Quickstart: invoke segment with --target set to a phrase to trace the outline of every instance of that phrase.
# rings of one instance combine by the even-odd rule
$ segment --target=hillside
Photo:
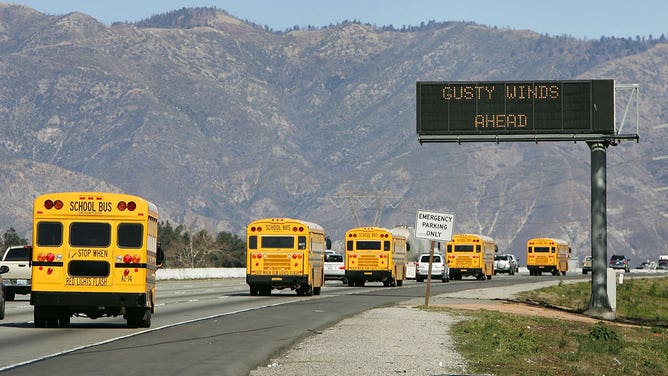
[[[660,254],[668,233],[665,192],[657,189],[668,185],[666,162],[651,158],[666,154],[667,131],[652,126],[668,122],[667,83],[668,44],[662,39],[647,41],[606,38],[586,41],[459,22],[436,23],[400,30],[348,22],[325,28],[276,32],[236,18],[222,10],[202,8],[178,10],[134,24],[105,25],[81,13],[48,16],[22,6],[0,5],[0,177],[3,198],[0,213],[0,229],[15,228],[22,234],[29,234],[31,208],[26,206],[37,194],[49,191],[99,189],[120,190],[147,197],[158,205],[162,218],[194,230],[243,232],[246,223],[261,216],[299,217],[322,224],[336,241],[358,221],[370,225],[380,212],[380,225],[413,224],[418,208],[456,212],[456,232],[479,232],[495,237],[501,249],[521,255],[527,238],[542,234],[568,239],[579,256],[589,252],[590,151],[585,143],[495,144],[418,144],[415,132],[415,82],[419,80],[608,79],[641,85],[641,142],[626,142],[608,149],[608,251],[630,254],[634,262]],[[625,108],[620,104],[617,109],[619,119]]]

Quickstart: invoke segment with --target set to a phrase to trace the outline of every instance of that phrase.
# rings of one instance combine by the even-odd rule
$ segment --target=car
[[[9,270],[6,274],[3,279],[4,297],[6,301],[11,301],[15,300],[15,294],[21,294],[25,295],[31,293],[31,283],[32,271],[30,262],[32,251],[32,246],[28,245],[9,246],[4,253],[0,262],[0,265],[5,265],[9,267]]]
[[[636,269],[653,270],[655,270],[657,267],[657,262],[648,260],[643,262],[638,266],[637,265]]]
[[[668,260],[659,260],[657,264],[656,270],[668,270]]]
[[[517,258],[512,254],[501,254],[499,255],[495,255],[494,260],[494,274],[501,273],[507,273],[510,275],[514,275],[519,269]]]
[[[609,267],[613,269],[621,269],[625,271],[625,272],[629,272],[630,270],[630,259],[624,255],[612,255],[609,262]]]
[[[2,274],[6,273],[9,271],[9,267],[5,265],[1,265],[3,266],[0,266],[0,320],[3,320],[5,316],[5,301],[3,283]]]
[[[342,254],[332,253],[329,252],[325,254],[324,270],[325,280],[340,280],[344,283],[348,283],[345,277],[345,268],[343,256]]]
[[[434,252],[432,261],[431,280],[439,279],[443,282],[449,282],[449,269],[446,263],[443,255]],[[430,253],[423,253],[418,256],[416,267],[416,282],[423,282],[428,277],[429,269],[429,263]]]
[[[592,271],[592,256],[586,256],[582,263],[582,274],[587,274],[587,273]]]

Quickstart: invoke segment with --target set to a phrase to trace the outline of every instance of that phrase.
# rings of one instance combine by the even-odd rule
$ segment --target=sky
[[[187,7],[216,7],[226,11],[235,17],[280,31],[297,26],[324,26],[354,20],[379,26],[418,26],[422,22],[469,21],[488,26],[534,31],[552,36],[567,35],[582,39],[598,39],[602,36],[633,38],[637,36],[658,38],[662,34],[668,36],[668,24],[665,20],[668,13],[668,0],[457,0],[330,0],[326,1],[308,0],[17,0],[0,0],[0,2],[26,5],[48,15],[62,15],[75,11],[87,14],[108,25],[118,21],[137,21],[158,14]]]

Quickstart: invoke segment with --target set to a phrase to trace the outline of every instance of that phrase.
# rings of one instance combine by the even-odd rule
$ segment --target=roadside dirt
[[[473,303],[459,302],[447,304],[430,305],[435,308],[439,306],[457,309],[474,310],[485,310],[494,311],[532,316],[536,316],[582,322],[593,323],[601,321],[600,319],[564,311],[557,309],[542,307],[529,304],[505,301],[500,301],[496,302],[479,302]]]

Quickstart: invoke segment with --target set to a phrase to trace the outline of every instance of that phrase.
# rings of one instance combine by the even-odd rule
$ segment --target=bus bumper
[[[295,289],[303,285],[308,284],[308,276],[302,275],[247,275],[246,280],[247,284],[251,286],[270,286],[273,288],[279,289],[288,288]]]
[[[375,270],[371,271],[357,270],[345,270],[345,277],[350,281],[357,281],[380,282],[384,282],[388,280],[392,279],[392,275],[391,271],[385,270]]]
[[[473,276],[478,277],[483,274],[483,272],[482,268],[450,268],[449,272],[450,274],[450,278],[453,279],[461,279],[462,276]]]
[[[83,293],[77,292],[73,293],[59,292],[40,292],[32,291],[30,299],[30,304],[34,306],[48,306],[71,307],[147,307],[147,297],[145,293]]]
[[[542,273],[543,272],[550,273],[554,275],[559,273],[559,271],[557,267],[553,265],[547,265],[549,266],[544,265],[540,266],[534,265],[530,265],[532,266],[526,266],[529,271],[531,276],[537,275],[541,275]]]

